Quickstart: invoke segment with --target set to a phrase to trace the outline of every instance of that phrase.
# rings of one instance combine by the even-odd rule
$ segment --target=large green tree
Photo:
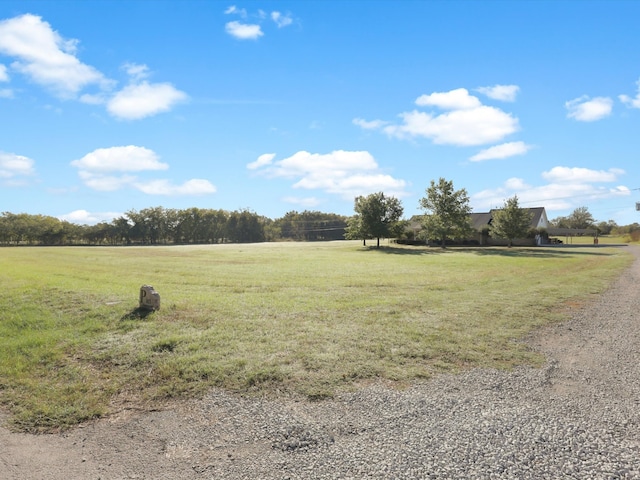
[[[349,219],[346,231],[346,238],[353,239],[361,239],[365,241],[368,238],[376,238],[378,248],[380,244],[380,238],[390,238],[398,236],[405,226],[401,219],[403,212],[403,208],[400,200],[392,196],[385,196],[383,192],[379,192],[364,196],[358,196],[355,200],[354,209],[356,214]]]
[[[530,210],[524,208],[520,208],[517,195],[505,200],[503,208],[492,212],[491,231],[492,235],[500,238],[504,238],[508,240],[508,246],[512,248],[513,240],[517,238],[524,238],[531,227],[532,214]]]
[[[596,221],[586,206],[575,208],[572,213],[565,217],[561,216],[556,218],[550,222],[553,227],[560,228],[585,229],[590,228],[594,228]]]
[[[470,221],[471,208],[469,204],[469,199],[466,189],[455,190],[452,182],[440,177],[438,182],[431,180],[430,186],[426,190],[426,196],[420,199],[420,207],[428,213],[424,217],[423,224],[429,238],[440,239],[441,245],[445,249],[447,238],[462,238],[469,234],[472,229]]]

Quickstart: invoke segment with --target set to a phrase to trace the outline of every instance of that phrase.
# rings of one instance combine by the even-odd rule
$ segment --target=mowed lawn
[[[402,387],[413,380],[474,367],[510,368],[522,364],[540,365],[544,361],[521,340],[537,326],[564,318],[568,305],[575,307],[606,288],[632,259],[621,247],[527,248],[437,248],[385,245],[379,249],[363,247],[360,242],[334,242],[160,247],[16,247],[0,249],[0,399],[14,428],[25,431],[42,431],[63,428],[124,408],[153,408],[170,398],[198,395],[215,386],[248,395],[302,395],[318,400],[371,381],[385,381]],[[139,288],[144,284],[152,284],[161,296],[162,309],[144,317],[137,312]]]

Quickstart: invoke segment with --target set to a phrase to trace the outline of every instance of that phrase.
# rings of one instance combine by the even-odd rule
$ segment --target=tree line
[[[247,210],[232,211],[196,208],[180,209],[168,209],[160,206],[139,210],[132,210],[109,222],[101,222],[95,225],[80,225],[48,216],[5,212],[0,215],[0,245],[157,245],[182,244],[249,243],[271,241],[308,241],[344,239],[348,217],[314,211],[289,211],[284,217],[274,220]]]
[[[320,241],[350,239],[367,240],[375,239],[379,248],[381,238],[416,239],[446,246],[447,242],[471,237],[474,232],[469,220],[471,212],[470,201],[466,189],[455,190],[452,182],[441,177],[437,182],[432,180],[423,198],[419,199],[419,206],[425,213],[410,220],[403,219],[404,209],[400,200],[380,192],[354,198],[354,215],[349,217],[315,211],[290,211],[280,218],[273,220],[249,210],[231,211],[199,208],[169,209],[160,206],[139,210],[131,210],[109,222],[102,222],[95,225],[80,225],[48,216],[5,212],[0,215],[0,245],[141,245],[247,243],[274,241]],[[494,211],[490,232],[492,236],[507,239],[510,246],[515,238],[524,238],[532,234],[530,210],[519,206],[518,196],[505,199],[503,207]],[[581,229],[594,229],[600,234],[624,235],[635,241],[640,239],[640,224],[636,223],[626,226],[618,226],[613,220],[597,222],[586,207],[578,207],[567,217],[559,217],[550,221],[551,227]],[[412,224],[419,224],[417,233]]]

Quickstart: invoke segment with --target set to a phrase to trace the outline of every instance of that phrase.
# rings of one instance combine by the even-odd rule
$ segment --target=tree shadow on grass
[[[561,247],[488,247],[462,246],[448,246],[444,248],[432,246],[396,246],[388,245],[379,247],[372,246],[363,248],[360,252],[375,252],[394,255],[411,255],[415,256],[430,255],[452,254],[459,253],[471,253],[480,256],[521,257],[532,258],[564,258],[568,256],[610,256],[613,254],[603,249],[614,245],[601,246],[595,248],[589,245],[565,245]],[[616,248],[625,245],[615,245]]]

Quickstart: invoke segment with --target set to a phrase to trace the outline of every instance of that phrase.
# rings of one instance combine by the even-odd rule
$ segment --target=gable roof
[[[502,209],[493,209],[489,212],[475,213],[470,214],[471,223],[473,228],[479,231],[486,227],[490,226],[493,219],[493,212],[501,210]],[[531,224],[531,228],[537,228],[540,224],[542,219],[544,219],[546,224],[546,213],[544,207],[534,207],[526,209],[532,213]]]

